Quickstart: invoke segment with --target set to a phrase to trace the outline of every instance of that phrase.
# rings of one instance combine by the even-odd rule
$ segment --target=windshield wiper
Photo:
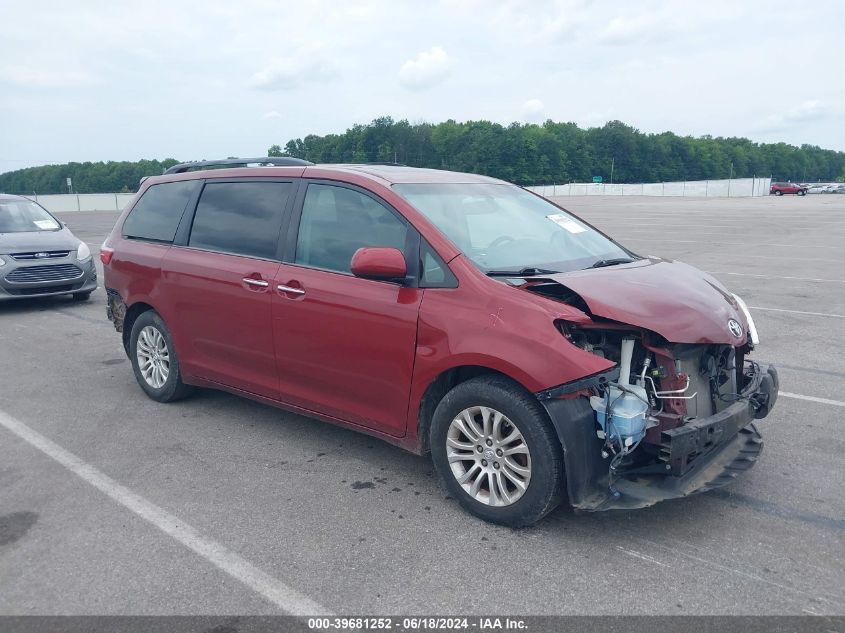
[[[591,265],[591,268],[598,268],[634,262],[637,260],[630,258],[614,258],[612,259],[602,259],[597,261]]]
[[[489,276],[518,277],[523,277],[547,274],[555,274],[561,271],[550,270],[533,267],[526,267],[516,271],[500,270],[491,270],[484,273]]]

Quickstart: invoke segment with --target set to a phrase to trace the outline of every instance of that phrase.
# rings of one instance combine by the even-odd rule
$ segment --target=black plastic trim
[[[538,392],[534,395],[541,401],[557,398],[561,396],[597,386],[602,386],[617,379],[620,371],[618,366],[605,371],[582,378]]]
[[[263,166],[307,166],[314,165],[314,163],[301,159],[290,157],[260,157],[261,158],[225,159],[181,163],[167,168],[163,173],[164,175],[185,173],[191,171],[196,171],[211,168],[218,168],[246,166],[255,164]]]

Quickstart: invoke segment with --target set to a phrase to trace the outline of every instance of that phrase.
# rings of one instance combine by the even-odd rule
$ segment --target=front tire
[[[513,527],[533,525],[558,506],[563,496],[564,473],[561,446],[545,412],[534,396],[512,381],[502,376],[480,376],[460,384],[446,394],[435,410],[430,433],[430,443],[434,465],[442,482],[452,496],[469,512],[487,521]]]
[[[804,196],[806,193],[806,191],[802,190],[800,190],[797,192],[799,196]]]
[[[89,300],[92,293],[92,291],[87,292],[80,292],[71,294],[74,301],[83,302]]]
[[[137,381],[146,394],[152,399],[161,402],[171,402],[184,398],[192,392],[193,388],[182,383],[179,363],[170,333],[160,316],[151,310],[141,314],[134,322],[130,336],[130,358]]]

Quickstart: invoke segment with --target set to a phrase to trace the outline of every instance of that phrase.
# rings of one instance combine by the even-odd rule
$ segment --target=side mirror
[[[364,247],[358,249],[354,254],[351,261],[351,271],[353,275],[363,278],[379,280],[401,280],[407,276],[407,266],[404,256],[400,250],[390,247]]]

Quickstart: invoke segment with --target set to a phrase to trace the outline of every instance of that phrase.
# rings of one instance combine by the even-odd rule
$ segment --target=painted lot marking
[[[788,280],[801,281],[824,282],[833,283],[840,283],[845,284],[845,280],[841,280],[817,278],[812,278],[788,276],[779,276],[759,274],[730,272],[712,271],[705,271],[709,274],[718,275],[742,276],[759,278]]]
[[[616,549],[622,552],[638,559],[658,565],[663,567],[667,567],[668,565],[659,561],[651,556],[646,555],[634,550],[630,550],[616,544]]]
[[[288,614],[300,616],[330,613],[326,608],[262,571],[245,559],[214,540],[204,536],[191,526],[168,512],[123,486],[83,460],[4,412],[0,410],[0,425],[60,464],[119,504],[151,524],[230,576],[245,585]]]
[[[816,316],[845,319],[845,315],[826,313],[804,311],[774,308],[755,306],[750,306],[748,307],[757,310],[769,311],[785,313],[801,314],[805,315]]]
[[[790,392],[778,391],[779,396],[808,401],[834,406],[845,407],[845,402],[824,398],[792,393]]]

